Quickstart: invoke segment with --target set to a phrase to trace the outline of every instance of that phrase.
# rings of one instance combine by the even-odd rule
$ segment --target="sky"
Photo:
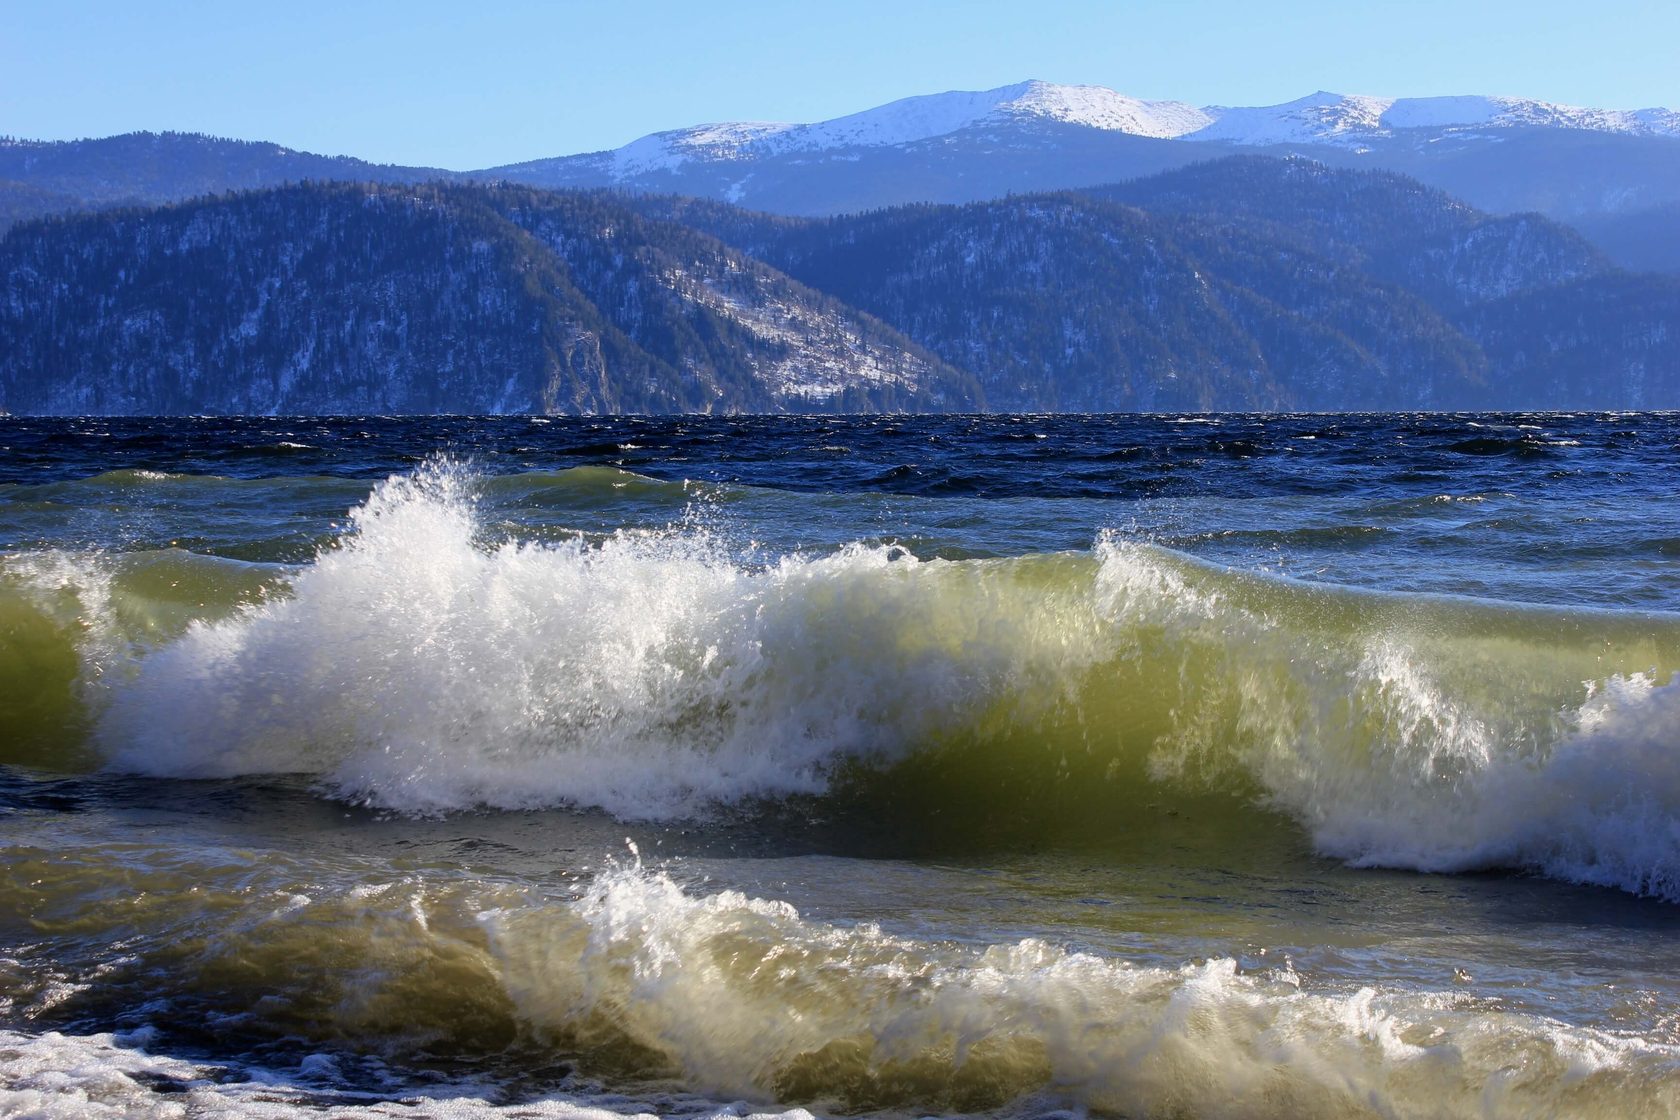
[[[1394,2],[981,0],[962,3],[645,0],[546,3],[444,0],[137,3],[133,0],[0,0],[0,134],[36,139],[70,139],[140,130],[201,132],[377,161],[465,170],[621,145],[650,131],[723,120],[821,120],[921,93],[994,87],[1028,79],[1109,86],[1132,96],[1206,104],[1269,105],[1319,90],[1399,96],[1489,92],[1607,108],[1680,107],[1680,1],[1400,0]]]

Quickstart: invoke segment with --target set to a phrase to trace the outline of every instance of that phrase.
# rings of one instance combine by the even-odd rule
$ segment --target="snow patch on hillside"
[[[664,279],[685,298],[725,316],[750,332],[762,346],[751,358],[759,382],[781,401],[822,402],[853,388],[894,384],[911,389],[931,371],[927,362],[899,351],[868,346],[853,321],[833,310],[799,305],[777,299],[760,277],[738,272],[722,277],[703,277],[677,269]]]

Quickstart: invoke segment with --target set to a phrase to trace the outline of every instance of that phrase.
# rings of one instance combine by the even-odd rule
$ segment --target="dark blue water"
[[[1435,481],[1488,489],[1516,474],[1556,482],[1575,480],[1657,489],[1665,482],[1649,473],[1680,458],[1680,417],[1673,414],[1545,414],[861,417],[329,418],[6,419],[0,423],[0,482],[40,483],[123,469],[150,469],[247,478],[289,473],[379,478],[440,452],[473,457],[500,473],[602,462],[664,478],[687,478],[784,488],[982,497],[1132,497],[1182,495],[1215,490],[1237,497],[1349,491],[1406,496]]]
[[[1223,563],[1330,582],[1560,604],[1680,608],[1680,505],[1672,501],[1680,458],[1680,416],[1667,414],[1503,414],[1386,416],[699,418],[383,418],[304,420],[231,418],[0,420],[0,548],[64,544],[150,548],[186,538],[195,550],[247,559],[306,560],[374,481],[446,455],[492,478],[597,464],[690,486],[689,492],[587,510],[533,508],[529,490],[511,482],[487,500],[507,506],[515,532],[545,525],[605,531],[626,524],[663,524],[693,502],[712,503],[712,520],[775,551],[892,540],[925,557],[995,556],[1089,548],[1103,530],[1119,530]],[[124,470],[267,482],[227,504],[213,488],[100,486],[97,477]]]

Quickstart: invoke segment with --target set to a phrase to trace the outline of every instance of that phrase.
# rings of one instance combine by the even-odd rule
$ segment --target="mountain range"
[[[1299,158],[1233,156],[1122,184],[961,204],[917,204],[822,218],[779,216],[702,198],[464,183],[310,183],[21,223],[0,240],[0,407],[19,413],[319,412],[665,412],[1292,410],[1680,407],[1680,278],[1625,273],[1575,231],[1539,215],[1493,216],[1399,174],[1338,169]]]
[[[1570,107],[1532,99],[1482,96],[1387,98],[1319,92],[1284,104],[1259,107],[1199,107],[1172,101],[1141,101],[1102,87],[1029,81],[982,92],[953,92],[909,98],[852,115],[814,124],[712,124],[652,134],[612,151],[556,157],[493,168],[475,174],[552,187],[612,187],[714,198],[776,213],[823,215],[921,201],[964,202],[1022,192],[1083,187],[1135,178],[1238,152],[1304,156],[1331,166],[1399,171],[1492,213],[1538,212],[1604,235],[1600,245],[1626,266],[1680,272],[1680,252],[1652,255],[1651,244],[1673,242],[1673,208],[1680,205],[1680,112],[1662,107],[1629,111]]]
[[[981,92],[950,92],[913,97],[827,121],[803,124],[739,122],[702,125],[651,134],[611,151],[564,155],[471,171],[389,166],[299,152],[276,145],[170,133],[58,142],[0,139],[0,223],[73,208],[173,201],[217,191],[312,180],[513,182],[551,188],[611,188],[712,198],[774,213],[819,216],[918,202],[962,202],[1119,182],[1239,152],[1304,156],[1333,167],[1398,171],[1492,213],[1538,212],[1576,226],[1624,267],[1680,272],[1675,216],[1680,206],[1680,112],[1670,109],[1608,110],[1497,96],[1391,98],[1319,92],[1273,107],[1221,107],[1136,99],[1103,87],[1028,81]]]
[[[1605,111],[1494,97],[1391,99],[1319,94],[1280,106],[1235,109],[1133,99],[1100,87],[1025,82],[991,91],[920,96],[819,124],[720,124],[654,134],[619,149],[468,172],[388,166],[200,135],[138,134],[79,142],[0,141],[0,304],[0,408],[18,412],[480,412],[1630,408],[1680,407],[1680,117],[1670,110]]]
[[[746,172],[785,157],[817,158],[935,141],[1009,145],[1037,134],[1049,144],[1065,129],[1122,137],[1246,147],[1304,146],[1334,148],[1369,157],[1383,149],[1424,151],[1443,141],[1500,143],[1532,130],[1584,132],[1630,138],[1680,139],[1680,112],[1662,108],[1625,111],[1572,107],[1524,98],[1473,96],[1387,98],[1318,92],[1285,104],[1257,107],[1198,107],[1175,101],[1142,101],[1100,86],[1075,86],[1029,81],[981,92],[953,92],[912,97],[837,119],[808,124],[742,122],[704,125],[652,134],[612,151],[534,161],[489,169],[488,173],[521,178],[606,178],[618,185],[704,167],[734,166]]]

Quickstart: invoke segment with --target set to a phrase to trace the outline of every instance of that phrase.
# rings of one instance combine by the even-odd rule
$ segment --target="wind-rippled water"
[[[718,419],[0,420],[0,1111],[54,1115],[478,1115],[946,1112],[1152,1116],[1663,1116],[1680,1114],[1680,686],[1680,514],[1673,500],[1680,417],[1546,414],[1533,416]]]

